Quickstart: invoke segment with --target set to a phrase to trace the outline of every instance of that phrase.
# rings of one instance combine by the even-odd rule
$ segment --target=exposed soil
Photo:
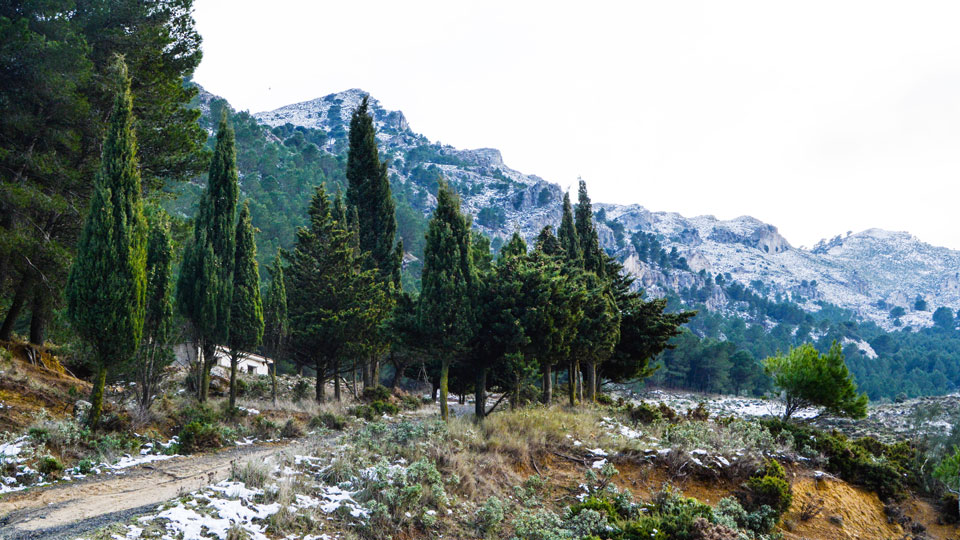
[[[228,477],[233,463],[251,460],[262,460],[280,452],[299,452],[308,443],[299,442],[285,445],[261,445],[231,448],[214,454],[191,456],[160,461],[129,469],[127,474],[91,477],[82,481],[60,484],[10,495],[0,500],[0,539],[7,540],[34,538],[68,538],[150,510],[162,503],[183,494],[217,482]]]

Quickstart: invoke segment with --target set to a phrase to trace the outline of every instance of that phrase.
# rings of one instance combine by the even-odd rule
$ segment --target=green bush
[[[598,393],[596,396],[596,402],[601,405],[610,406],[614,405],[614,400],[610,395],[602,393]]]
[[[323,428],[334,430],[342,430],[347,424],[347,420],[345,417],[329,412],[322,412],[311,419],[310,426],[312,429]]]
[[[64,466],[60,460],[55,457],[47,455],[41,458],[37,464],[37,470],[44,475],[59,475],[64,470]]]
[[[86,475],[92,471],[95,464],[92,460],[88,459],[82,459],[75,465],[74,469],[77,473]]]
[[[288,419],[284,425],[280,432],[280,437],[289,439],[302,437],[304,433],[299,423],[292,419]]]
[[[254,436],[262,440],[268,440],[276,438],[280,429],[279,425],[273,422],[261,415],[257,415],[252,422],[252,427]]]
[[[781,515],[787,511],[792,503],[793,495],[791,486],[786,480],[772,476],[757,476],[749,479],[746,485],[749,495],[747,499],[751,509],[757,510],[764,506],[768,506]]]
[[[391,415],[396,415],[399,411],[398,406],[388,401],[376,400],[369,404],[373,410],[379,415],[386,414]]]
[[[223,444],[223,439],[221,431],[218,426],[197,420],[194,420],[183,427],[179,434],[179,449],[181,453],[190,454],[204,449],[215,448],[220,448]]]
[[[389,389],[381,385],[378,385],[372,388],[365,388],[362,393],[362,400],[368,402],[387,401],[391,398],[391,393]]]
[[[306,398],[310,389],[310,383],[305,379],[299,378],[292,389],[293,399],[296,403]]]
[[[348,410],[349,414],[368,421],[371,421],[375,418],[376,414],[372,407],[369,405],[362,404],[351,408]]]
[[[481,533],[485,535],[496,532],[504,518],[504,506],[501,500],[494,496],[490,496],[477,512],[477,527]]]
[[[639,404],[630,408],[629,412],[631,420],[644,424],[649,424],[663,419],[663,416],[660,410],[644,402],[640,402]]]

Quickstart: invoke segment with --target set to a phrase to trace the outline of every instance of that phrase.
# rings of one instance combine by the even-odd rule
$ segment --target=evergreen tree
[[[289,296],[288,301],[290,328],[289,348],[299,363],[313,365],[317,373],[316,398],[320,403],[325,400],[325,382],[331,371],[337,378],[341,359],[362,350],[389,313],[391,302],[387,287],[378,281],[375,270],[363,270],[362,256],[353,245],[352,233],[333,219],[330,202],[322,186],[317,188],[309,209],[310,225],[298,230],[296,248],[288,257]]]
[[[574,374],[579,373],[582,366],[584,376],[583,387],[585,400],[594,403],[596,396],[596,375],[598,366],[610,357],[620,338],[621,315],[608,283],[590,272],[583,272],[580,281],[585,287],[584,314],[580,321],[572,348],[570,372],[571,376],[570,401],[572,406],[575,401],[573,385]]]
[[[154,397],[159,391],[164,369],[173,361],[174,356],[172,347],[176,338],[173,319],[173,284],[172,279],[173,251],[169,219],[163,209],[153,208],[148,217],[150,228],[147,244],[146,267],[146,290],[145,313],[142,337],[134,372],[136,383],[135,389],[137,401],[140,411],[144,413],[149,410]]]
[[[565,252],[567,259],[577,266],[582,266],[583,262],[583,257],[572,209],[569,193],[565,193],[563,198],[562,215],[561,223],[558,233],[558,239]]]
[[[585,181],[579,179],[578,205],[576,209],[576,230],[583,256],[583,267],[587,270],[595,273],[601,277],[605,277],[604,271],[605,255],[600,247],[598,235],[593,220],[591,200],[588,195]]]
[[[783,420],[787,421],[795,413],[804,408],[811,407],[822,409],[828,413],[857,419],[865,417],[868,399],[866,394],[858,394],[856,385],[844,361],[844,356],[839,343],[835,341],[826,354],[820,354],[812,344],[805,344],[791,350],[785,355],[779,354],[764,360],[764,368],[773,377],[775,385],[783,390],[785,405]]]
[[[377,269],[379,280],[392,283],[398,290],[400,286],[400,266],[402,262],[402,251],[398,254],[395,244],[396,222],[394,201],[391,193],[387,161],[380,161],[373,119],[368,110],[368,96],[364,96],[360,104],[351,116],[346,173],[348,183],[347,194],[347,206],[356,209],[360,252],[365,254],[365,267]],[[364,365],[364,386],[376,386],[379,382],[379,357],[388,345],[384,339],[378,343],[368,342],[369,355]]]
[[[92,406],[88,422],[91,427],[97,427],[102,410],[103,394],[107,372],[110,366],[129,360],[137,349],[143,328],[146,287],[146,225],[143,211],[129,79],[125,65],[119,57],[114,64],[117,91],[110,126],[104,143],[100,171],[94,182],[94,191],[78,246],[78,253],[70,272],[67,289],[68,313],[76,332],[93,348],[96,373],[91,398]]]
[[[439,383],[441,415],[444,420],[448,419],[447,399],[449,388],[449,375],[451,363],[463,354],[475,330],[474,296],[475,290],[475,272],[472,261],[470,224],[468,218],[461,213],[459,198],[450,186],[441,181],[437,199],[438,203],[428,228],[424,257],[420,303],[420,325],[427,334],[434,357],[440,359],[440,379]]]
[[[198,397],[202,401],[206,400],[209,386],[210,370],[215,364],[216,346],[227,342],[229,332],[235,250],[235,226],[238,189],[234,130],[228,125],[225,110],[221,116],[206,189],[200,201],[198,214],[194,223],[194,237],[185,250],[177,287],[177,301],[179,309],[192,325],[196,340],[202,352],[202,362],[197,368]]]
[[[0,167],[0,303],[5,309],[0,339],[9,339],[14,325],[30,303],[32,342],[42,340],[60,302],[84,222],[83,209],[89,206],[100,161],[96,158],[108,130],[115,97],[111,72],[115,54],[123,56],[133,76],[130,87],[137,140],[137,155],[143,190],[148,193],[169,181],[184,181],[200,171],[206,158],[201,148],[206,135],[196,122],[200,112],[186,107],[197,91],[183,84],[200,62],[199,37],[194,28],[190,0],[171,2],[80,2],[55,0],[40,2],[0,2]]]
[[[541,230],[537,237],[535,244],[535,250],[551,257],[558,257],[565,254],[563,248],[554,233],[552,225],[546,225]]]
[[[276,403],[277,390],[276,385],[276,374],[281,352],[284,348],[289,332],[287,299],[282,261],[282,253],[279,248],[269,271],[270,275],[270,283],[264,300],[264,335],[263,339],[267,355],[273,360],[271,367],[271,393],[272,401]]]
[[[395,272],[394,246],[396,227],[395,204],[392,198],[386,161],[380,162],[373,119],[368,111],[368,96],[365,96],[351,117],[346,175],[348,181],[347,205],[358,208],[359,224],[360,250],[369,253],[370,261],[369,266],[378,269],[383,279],[391,279]]]
[[[260,292],[260,278],[256,255],[256,244],[250,216],[249,204],[245,202],[240,212],[236,229],[236,235],[231,308],[230,315],[229,343],[231,358],[229,407],[232,411],[236,405],[237,386],[236,379],[239,360],[243,354],[261,345],[264,329],[264,320],[263,307]]]
[[[507,243],[502,246],[499,254],[500,258],[508,257],[527,256],[527,244],[519,233],[515,232]]]

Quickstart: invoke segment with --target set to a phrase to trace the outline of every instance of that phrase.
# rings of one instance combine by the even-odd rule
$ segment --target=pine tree
[[[288,310],[285,284],[282,261],[282,253],[279,248],[269,271],[270,275],[270,282],[264,302],[264,343],[268,356],[274,361],[271,365],[271,393],[272,401],[276,403],[277,390],[276,385],[276,375],[277,365],[280,360],[280,354],[284,347],[289,333]]]
[[[583,258],[583,266],[586,270],[596,273],[599,277],[604,277],[604,271],[605,255],[600,247],[598,235],[593,220],[591,200],[588,195],[585,181],[579,179],[578,205],[576,211],[576,230]]]
[[[582,266],[583,262],[583,257],[577,232],[570,200],[569,193],[565,193],[563,200],[561,225],[558,231],[558,239],[565,252],[568,261],[578,266]]]
[[[148,411],[154,397],[158,392],[164,368],[172,362],[174,358],[172,347],[174,338],[172,293],[173,251],[169,219],[165,212],[159,208],[153,208],[148,217],[150,228],[147,246],[146,269],[146,299],[143,332],[134,372],[136,381],[135,392],[141,413]]]
[[[441,180],[438,196],[438,204],[429,223],[425,248],[420,301],[420,325],[428,335],[432,352],[440,361],[440,379],[439,383],[441,415],[444,420],[448,419],[447,399],[449,388],[449,376],[451,364],[463,354],[474,332],[475,316],[474,310],[475,274],[472,261],[470,224],[468,218],[461,213],[459,198],[450,186]]]
[[[228,338],[235,252],[235,225],[238,190],[234,132],[227,122],[226,110],[222,112],[215,147],[209,171],[207,187],[200,201],[198,214],[195,219],[193,240],[185,250],[177,287],[177,301],[179,309],[192,324],[196,340],[202,352],[202,364],[197,366],[198,397],[203,402],[207,398],[211,368],[215,365],[216,345],[226,343]]]
[[[584,314],[578,326],[576,338],[572,346],[571,363],[571,374],[578,374],[582,366],[584,376],[583,387],[585,394],[584,398],[591,403],[595,401],[596,391],[596,368],[611,355],[620,338],[621,315],[607,281],[599,278],[591,272],[582,272],[580,280],[585,287]],[[571,405],[575,401],[571,384]]]
[[[260,292],[260,279],[256,253],[256,246],[249,208],[249,204],[245,202],[240,212],[236,229],[236,235],[231,308],[230,313],[229,343],[231,358],[229,407],[232,411],[236,405],[237,384],[236,379],[239,360],[243,354],[261,345],[264,329],[263,307]]]
[[[91,427],[96,428],[102,411],[103,393],[108,369],[113,365],[129,360],[138,348],[143,328],[146,287],[146,224],[143,211],[129,79],[125,63],[119,57],[114,64],[117,92],[110,124],[104,144],[99,173],[96,177],[94,190],[67,286],[68,314],[78,334],[92,346],[97,370],[91,397],[92,406],[88,422]]]

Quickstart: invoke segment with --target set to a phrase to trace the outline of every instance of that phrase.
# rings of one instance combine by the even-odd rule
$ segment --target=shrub
[[[743,502],[750,510],[758,510],[764,506],[773,509],[777,514],[781,515],[789,509],[793,498],[792,488],[786,479],[786,472],[779,463],[772,459],[766,461],[760,470],[748,480],[745,486],[746,491],[743,495]]]
[[[55,457],[47,455],[41,458],[37,464],[37,470],[44,475],[59,475],[64,470],[64,466],[60,460]]]
[[[246,462],[241,466],[236,465],[236,463],[231,463],[231,480],[241,482],[249,488],[259,488],[263,487],[270,476],[270,467],[264,461],[251,461]]]
[[[299,378],[295,384],[292,390],[293,396],[293,400],[297,402],[301,401],[306,398],[310,389],[310,383],[305,379]]]
[[[660,410],[644,402],[640,402],[640,404],[631,408],[629,412],[631,420],[644,424],[648,424],[663,419],[663,416]]]
[[[559,516],[549,510],[543,509],[532,510],[528,509],[521,509],[515,516],[511,523],[515,534],[513,540],[558,540],[571,538],[569,532],[564,529]]]
[[[252,425],[254,436],[262,440],[276,439],[280,427],[274,422],[273,422],[261,415],[257,415],[252,421]]]
[[[194,420],[183,427],[179,434],[179,450],[187,455],[204,449],[215,448],[220,448],[223,444],[223,438],[220,429],[215,425],[196,420]]]
[[[288,419],[281,430],[280,437],[289,439],[302,437],[304,433],[299,423],[292,419]]]
[[[390,390],[380,384],[372,388],[365,388],[362,393],[361,399],[368,402],[383,401],[389,401],[391,394]]]
[[[504,507],[500,499],[491,495],[477,512],[477,527],[482,534],[486,535],[494,532],[498,529],[504,518]]]
[[[687,411],[686,415],[689,419],[697,421],[707,421],[710,415],[706,407],[704,402],[699,402],[697,406]]]
[[[310,427],[314,429],[320,428],[324,428],[332,430],[342,430],[347,424],[347,419],[344,417],[331,412],[322,412],[310,420]]]
[[[596,396],[596,400],[598,404],[606,406],[610,406],[614,405],[614,400],[610,395],[602,393],[598,393]]]
[[[374,400],[370,405],[371,407],[377,415],[381,415],[385,414],[392,415],[398,414],[399,410],[398,406],[388,401],[380,400]]]
[[[95,464],[92,460],[88,459],[82,459],[75,465],[74,469],[77,473],[86,475],[92,471]]]
[[[365,420],[372,421],[376,415],[372,407],[368,405],[362,404],[363,405],[358,405],[349,409],[348,412],[352,415]]]

